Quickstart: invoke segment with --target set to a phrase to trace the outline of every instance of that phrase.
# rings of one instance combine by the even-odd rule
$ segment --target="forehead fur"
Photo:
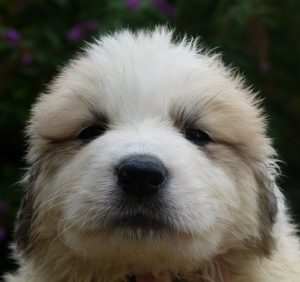
[[[274,153],[265,134],[265,127],[264,120],[256,104],[254,96],[249,89],[245,88],[240,78],[234,75],[223,65],[218,56],[209,54],[197,49],[196,42],[185,38],[176,42],[172,39],[172,32],[159,28],[153,31],[133,33],[129,31],[124,31],[103,37],[95,43],[88,46],[84,54],[69,63],[51,85],[47,94],[42,95],[33,110],[33,115],[29,128],[29,135],[44,139],[64,140],[75,136],[83,127],[96,122],[103,117],[107,119],[110,125],[131,124],[154,118],[163,122],[175,123],[179,120],[192,120],[192,126],[200,128],[208,132],[216,142],[237,146],[258,160],[264,159]]]

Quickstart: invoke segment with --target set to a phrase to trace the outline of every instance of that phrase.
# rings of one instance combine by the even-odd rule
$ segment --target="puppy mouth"
[[[134,275],[129,277],[127,281],[128,282],[170,282],[172,281],[169,274],[167,272],[163,272],[158,275],[149,274],[141,275]]]
[[[173,223],[174,219],[170,217],[167,206],[159,201],[150,202],[134,203],[128,201],[118,206],[109,216],[110,220],[108,224],[112,229],[117,230],[130,231],[132,235],[135,231],[141,235],[154,234],[159,234],[163,232],[169,231],[174,229],[174,225]]]
[[[167,228],[169,224],[155,217],[146,215],[141,213],[138,213],[130,216],[122,217],[115,219],[114,223],[113,224],[114,228],[128,229],[133,230],[137,229],[138,230],[151,231],[149,230],[155,231],[159,231]]]

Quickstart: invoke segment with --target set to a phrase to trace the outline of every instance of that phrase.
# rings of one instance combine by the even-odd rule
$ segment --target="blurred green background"
[[[300,75],[300,0],[242,0],[238,1],[228,0],[122,0],[105,1],[61,0],[0,0],[0,151],[0,273],[14,267],[8,257],[7,243],[11,240],[13,221],[20,201],[21,187],[16,182],[21,178],[25,165],[22,159],[25,150],[23,132],[31,104],[39,93],[67,60],[88,41],[103,33],[124,27],[149,27],[164,23],[176,28],[179,33],[201,36],[202,42],[207,47],[222,53],[225,62],[238,68],[240,72],[246,75],[249,82],[258,90],[263,99],[270,123],[269,133],[282,159],[282,176],[279,181],[286,194],[292,208],[292,214],[295,221],[300,222],[300,179],[298,175],[300,166],[300,95],[299,91]]]

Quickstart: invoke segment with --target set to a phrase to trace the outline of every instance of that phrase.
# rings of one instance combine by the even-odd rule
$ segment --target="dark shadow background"
[[[11,239],[13,221],[20,201],[21,187],[17,183],[23,173],[22,169],[26,166],[22,160],[25,150],[23,132],[31,105],[37,95],[57,72],[58,66],[62,66],[85,42],[103,33],[123,27],[148,27],[167,22],[171,27],[175,27],[179,33],[185,32],[191,35],[201,36],[203,44],[209,48],[214,48],[223,54],[223,59],[237,68],[246,75],[249,83],[253,84],[255,89],[259,90],[269,117],[270,125],[269,133],[283,161],[280,185],[284,190],[292,209],[292,215],[296,221],[300,223],[300,179],[298,175],[300,166],[300,95],[299,91],[300,73],[300,1],[286,0],[243,0],[239,1],[219,0],[115,0],[111,1],[97,0],[31,0],[1,0],[0,5],[0,273],[13,268],[12,261],[8,259],[8,243]]]

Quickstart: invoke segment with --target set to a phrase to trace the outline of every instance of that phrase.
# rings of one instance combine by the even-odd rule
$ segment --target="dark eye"
[[[80,133],[79,132],[78,138],[84,140],[90,140],[95,138],[103,134],[106,130],[107,129],[105,125],[95,125],[84,128]]]
[[[199,129],[188,129],[185,131],[185,135],[186,139],[196,144],[201,146],[205,145],[210,142],[212,141],[212,140],[209,135],[205,132]]]

